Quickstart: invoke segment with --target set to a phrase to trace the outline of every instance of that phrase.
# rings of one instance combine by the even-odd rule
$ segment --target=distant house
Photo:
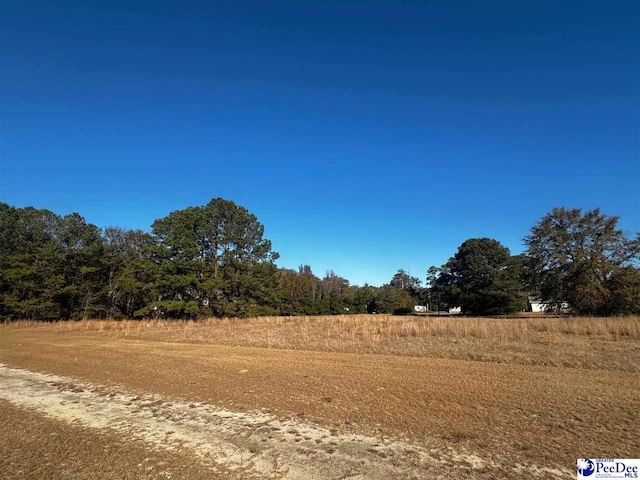
[[[528,299],[529,311],[534,313],[538,313],[543,312],[547,310],[548,306],[547,304],[542,302],[542,301],[539,297],[529,296]]]
[[[456,307],[449,308],[448,311],[449,314],[461,314],[461,308],[460,306],[456,306]]]
[[[429,308],[428,305],[415,305],[413,308],[414,312],[417,313],[424,313],[428,312]]]
[[[543,302],[541,298],[533,296],[529,296],[528,299],[529,311],[535,313],[539,313],[543,312],[552,311],[548,303]],[[566,302],[562,302],[559,311],[564,312],[569,312],[569,304]]]

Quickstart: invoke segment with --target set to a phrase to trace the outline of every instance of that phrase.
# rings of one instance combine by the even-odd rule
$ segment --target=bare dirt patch
[[[181,452],[186,451],[197,457],[199,464],[218,470],[220,466],[245,478],[286,478],[294,480],[337,478],[381,479],[420,478],[450,475],[474,476],[491,468],[484,459],[468,452],[464,448],[432,450],[399,439],[340,432],[294,418],[281,418],[261,412],[235,412],[200,403],[188,403],[165,399],[157,395],[137,395],[86,383],[81,383],[69,378],[0,366],[0,399],[23,408],[29,408],[50,418],[70,424],[75,428],[108,429],[124,438],[143,442],[152,449]],[[136,466],[147,476],[173,478],[175,466],[166,462],[151,462],[147,459]],[[542,472],[548,474],[564,473],[543,467]]]
[[[40,414],[0,398],[0,477],[4,480],[73,480],[205,480],[240,479],[240,476],[213,464],[204,465],[191,454],[182,450],[168,451],[142,441],[125,437],[112,430],[91,428],[77,422],[71,423]]]
[[[262,324],[239,326],[178,323],[142,326],[139,334],[116,329],[66,329],[66,325],[0,329],[0,360],[9,366],[50,373],[74,379],[67,391],[80,397],[88,392],[84,383],[106,389],[108,395],[124,395],[134,406],[136,397],[147,398],[144,409],[155,409],[156,419],[173,410],[161,404],[184,405],[186,411],[210,408],[239,414],[266,415],[270,422],[284,422],[278,437],[269,432],[286,449],[277,456],[277,468],[289,468],[287,475],[294,475],[295,466],[335,461],[347,452],[356,457],[378,461],[401,479],[418,467],[417,478],[509,478],[515,475],[526,478],[574,477],[575,460],[584,456],[627,458],[640,450],[637,429],[640,408],[639,381],[640,342],[633,336],[634,322],[588,326],[591,332],[554,330],[546,325],[535,325],[521,338],[523,326],[514,325],[516,333],[504,332],[504,339],[486,338],[476,332],[492,331],[493,326],[473,325],[477,335],[426,335],[387,337],[391,349],[399,350],[410,341],[436,339],[432,357],[427,342],[420,356],[408,356],[388,350],[382,355],[359,352],[356,343],[349,343],[348,351],[315,351],[329,348],[319,338],[299,344],[275,324],[273,334],[296,345],[296,350],[246,346],[249,330],[255,328],[260,339]],[[262,440],[267,429],[254,432],[241,450],[267,463],[273,459],[272,439]],[[349,447],[349,435],[362,435],[383,446],[388,442],[404,445],[394,453],[360,441],[365,450]],[[236,446],[256,427],[245,426],[227,440]],[[630,328],[631,333],[617,338],[607,330],[621,327]],[[336,342],[351,341],[351,333],[337,333]],[[318,439],[305,428],[325,429]],[[563,360],[558,364],[544,362],[545,351],[549,357]],[[199,332],[201,341],[190,341],[188,332]],[[284,457],[293,450],[304,462]],[[541,348],[527,357],[532,341]],[[225,345],[202,341],[202,337],[217,339]],[[219,329],[231,332],[222,341]],[[175,338],[180,327],[185,333],[181,339]],[[500,354],[499,345],[506,346],[507,354]],[[569,354],[553,351],[571,348]],[[608,353],[618,357],[605,362]],[[519,356],[508,353],[517,347]],[[319,467],[330,479],[329,470]],[[546,334],[552,341],[543,343]],[[578,325],[566,324],[568,330]]]

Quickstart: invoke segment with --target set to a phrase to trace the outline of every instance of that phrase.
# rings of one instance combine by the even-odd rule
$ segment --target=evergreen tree
[[[459,305],[462,309],[463,313],[475,315],[490,315],[512,313],[522,308],[523,302],[523,296],[519,279],[520,271],[517,265],[512,259],[508,249],[495,240],[487,238],[475,238],[464,241],[455,255],[442,268],[436,282],[436,288],[450,305]]]

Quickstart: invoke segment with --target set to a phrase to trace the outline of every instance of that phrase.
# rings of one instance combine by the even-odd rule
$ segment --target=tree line
[[[277,267],[278,256],[255,215],[231,201],[215,197],[207,205],[175,211],[153,223],[149,232],[111,227],[100,229],[76,213],[62,216],[43,209],[14,207],[0,202],[0,318],[5,320],[28,319],[49,320],[95,318],[194,318],[214,316],[313,315],[352,313],[411,313],[415,305],[429,305],[432,311],[459,305],[464,313],[480,315],[512,313],[526,308],[527,295],[538,295],[554,309],[569,304],[574,312],[582,314],[609,314],[640,313],[640,238],[628,239],[617,227],[618,218],[606,216],[595,210],[583,213],[579,210],[555,209],[531,229],[531,234],[525,238],[526,254],[514,256],[495,239],[467,239],[445,266],[429,268],[424,288],[421,280],[400,269],[383,287],[351,285],[348,280],[330,271],[321,279],[305,264],[294,270]]]
[[[470,239],[464,242],[453,257],[441,267],[429,267],[428,278],[432,298],[449,305],[458,304],[464,313],[481,315],[511,313],[525,308],[528,295],[538,297],[549,311],[568,312],[581,315],[616,315],[640,313],[640,235],[630,239],[617,226],[619,217],[603,215],[598,208],[584,213],[579,209],[554,208],[535,225],[524,239],[525,254],[511,256],[508,249],[495,240],[486,238]]]

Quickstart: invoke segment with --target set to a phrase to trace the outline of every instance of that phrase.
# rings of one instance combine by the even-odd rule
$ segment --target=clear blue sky
[[[263,223],[284,268],[308,263],[320,277],[330,268],[355,284],[383,284],[400,268],[424,280],[428,266],[443,264],[466,238],[489,236],[518,253],[529,228],[554,206],[593,208],[621,216],[621,227],[630,233],[640,231],[640,2],[636,1],[310,1],[54,1],[6,0],[0,16],[0,201],[17,206],[31,205],[64,214],[76,211],[96,225],[149,229],[154,219],[219,196],[247,207]]]

